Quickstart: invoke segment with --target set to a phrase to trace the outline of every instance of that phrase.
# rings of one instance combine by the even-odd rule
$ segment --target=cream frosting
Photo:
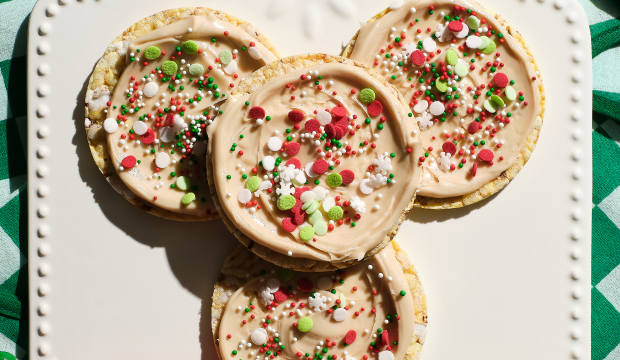
[[[205,16],[191,16],[147,33],[131,43],[127,51],[127,65],[119,79],[110,102],[104,127],[106,131],[110,157],[122,180],[133,193],[156,206],[174,212],[203,217],[215,211],[207,182],[205,158],[206,150],[206,128],[220,112],[219,105],[228,98],[231,90],[244,78],[255,70],[276,59],[275,55],[248,33],[232,24],[217,18],[213,12]],[[178,69],[169,75],[163,73],[165,61],[173,61]],[[153,46],[162,52],[156,59],[147,60],[148,48]],[[198,51],[192,54],[182,47],[186,41],[198,45]]]
[[[250,95],[228,99],[224,114],[208,128],[209,146],[215,187],[223,212],[244,235],[270,249],[289,256],[336,262],[362,259],[367,252],[379,244],[399,219],[418,189],[420,169],[416,159],[423,153],[418,139],[411,136],[405,123],[409,113],[393,88],[389,88],[361,67],[348,60],[338,58],[348,63],[327,63],[291,71],[272,79]],[[368,106],[359,99],[363,89],[373,89],[374,96],[383,106],[381,114],[370,115]],[[347,125],[346,135],[337,142],[322,132],[319,122],[327,129],[338,120]],[[354,174],[350,184],[331,187],[328,182],[339,174],[345,179]],[[287,193],[297,209],[283,211],[280,202]],[[288,154],[290,143],[299,144],[299,152],[293,156]],[[290,112],[298,113],[300,122],[292,122]],[[325,173],[317,175],[315,164],[321,164]],[[310,123],[317,127],[308,133]],[[292,164],[298,161],[299,171]],[[258,119],[251,116],[265,116]],[[278,158],[283,161],[275,164]]]
[[[422,141],[427,156],[420,160],[423,165],[422,186],[418,195],[441,198],[470,194],[496,178],[514,164],[527,137],[541,113],[541,99],[542,83],[531,58],[518,40],[508,34],[505,28],[491,15],[479,5],[461,0],[420,0],[406,2],[388,12],[379,19],[362,25],[350,58],[369,66],[381,74],[401,92],[410,105],[420,126]],[[425,67],[432,64],[445,78],[438,86],[430,83],[433,67]],[[504,76],[515,83],[509,83],[515,94],[500,82]],[[457,61],[449,66],[447,56],[449,48]],[[486,94],[493,85],[492,95],[499,95],[497,103]],[[419,58],[419,66],[410,58],[417,49]],[[487,99],[495,112],[495,116],[485,109]],[[450,75],[459,72],[461,81]],[[434,95],[436,101],[431,104],[429,95]],[[479,119],[479,129],[471,123]],[[474,27],[478,21],[477,29],[469,29],[468,24]],[[444,143],[456,142],[455,147]],[[456,152],[449,155],[447,149]],[[448,109],[454,103],[456,108]],[[442,69],[441,61],[446,69]]]
[[[372,257],[345,270],[323,273],[304,273],[282,269],[278,272],[273,270],[246,282],[229,298],[222,315],[216,341],[221,359],[270,360],[274,355],[286,359],[326,359],[361,360],[371,358],[403,360],[412,341],[424,344],[426,331],[425,300],[421,288],[412,294],[406,277],[395,255],[394,248],[390,245]]]

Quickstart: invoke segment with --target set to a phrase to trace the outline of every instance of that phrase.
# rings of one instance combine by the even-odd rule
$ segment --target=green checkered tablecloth
[[[620,0],[578,0],[584,8],[588,16],[592,40],[593,60],[593,128],[592,261],[592,360],[620,360]],[[26,54],[28,19],[36,0],[0,0],[0,91],[0,360],[28,358],[28,296],[26,263],[27,255],[26,140]]]

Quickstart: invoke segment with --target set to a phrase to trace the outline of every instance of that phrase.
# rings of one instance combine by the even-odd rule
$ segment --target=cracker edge
[[[255,242],[236,228],[231,220],[227,217],[222,208],[216,193],[212,165],[212,154],[208,151],[207,158],[207,177],[214,202],[222,220],[230,232],[247,248],[260,257],[276,265],[297,271],[314,272],[328,271],[345,268],[371,257],[385,247],[394,237],[413,206],[417,194],[415,194],[406,207],[400,217],[388,232],[381,242],[367,252],[361,260],[352,260],[333,262],[290,256],[277,252]],[[321,64],[338,62],[355,66],[364,70],[381,83],[397,97],[404,108],[409,108],[399,91],[373,70],[366,66],[350,59],[326,54],[303,54],[280,59],[259,69],[239,84],[231,96],[243,96],[254,92],[271,79],[298,69],[302,69]]]
[[[541,77],[539,76],[541,83],[539,87],[540,97],[541,112],[535,121],[532,129],[526,138],[514,165],[509,168],[500,174],[496,179],[491,181],[472,193],[460,196],[444,198],[438,198],[419,196],[415,199],[414,207],[437,210],[459,208],[479,202],[489,197],[503,189],[519,172],[529,160],[537,144],[539,136],[543,123],[546,99]],[[505,30],[501,32],[514,38],[520,43],[527,54],[532,57],[532,62],[535,71],[540,71],[539,67],[529,47],[519,32],[510,26],[505,19],[488,8],[474,2],[475,5],[483,9],[496,19]],[[359,29],[342,52],[341,56],[348,58],[352,54],[356,40],[359,36],[360,30]],[[392,11],[388,7],[370,19],[368,23],[376,21]]]
[[[195,15],[204,16],[214,12],[217,18],[237,26],[268,49],[276,58],[280,58],[280,54],[266,37],[249,23],[224,12],[204,7],[182,7],[160,11],[133,24],[111,42],[104,54],[98,61],[89,78],[87,93],[103,86],[113,95],[117,82],[125,68],[126,55],[120,55],[118,50],[113,45],[119,42],[130,42],[146,34],[163,26],[169,25],[189,16]],[[126,188],[126,186],[109,160],[108,143],[105,134],[96,134],[103,131],[102,125],[106,114],[101,110],[93,112],[89,110],[87,101],[85,101],[85,118],[91,121],[91,125],[85,129],[90,150],[96,165],[109,184],[118,183]],[[148,202],[137,196],[130,198],[121,193],[125,199],[142,210],[165,219],[189,222],[212,220],[219,217],[217,212],[203,217],[178,213],[160,208]],[[94,128],[92,136],[89,131],[93,125],[98,125],[100,129]]]
[[[257,257],[240,245],[225,260],[221,275],[213,289],[211,313],[211,328],[216,351],[220,359],[222,358],[220,353],[218,336],[220,321],[229,299],[247,280],[259,275],[262,270],[274,265]],[[404,274],[414,301],[415,315],[415,323],[427,324],[427,302],[426,295],[416,270],[408,256],[398,243],[392,241],[391,243],[396,253],[396,258],[399,263]],[[404,360],[419,360],[423,346],[415,334],[410,342]],[[249,272],[250,278],[245,277]]]

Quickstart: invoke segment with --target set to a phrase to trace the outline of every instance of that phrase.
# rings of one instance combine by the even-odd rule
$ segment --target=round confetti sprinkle
[[[329,290],[332,286],[332,282],[331,278],[327,277],[322,277],[318,279],[317,283],[317,287],[322,290]]]
[[[315,232],[313,227],[311,226],[304,226],[300,231],[300,238],[304,241],[309,241],[313,239]]]
[[[484,48],[482,50],[483,53],[488,54],[492,54],[496,49],[496,43],[492,40],[490,40],[489,44]]]
[[[282,146],[282,140],[279,138],[275,136],[271,137],[270,137],[267,142],[268,148],[273,151],[279,151]]]
[[[490,44],[491,40],[486,36],[480,36],[481,43],[479,47],[480,49],[484,49],[485,48]]]
[[[300,199],[302,194],[306,192],[310,191],[310,189],[309,187],[305,187],[301,188],[300,187],[296,187],[295,189],[294,196],[296,199]],[[288,166],[288,161],[287,164]]]
[[[411,53],[411,61],[415,66],[419,66],[423,65],[425,61],[425,57],[423,52],[419,50],[415,50],[415,51]]]
[[[443,93],[444,93],[447,91],[448,87],[448,81],[446,80],[440,80],[440,79],[435,82],[436,89]]]
[[[166,167],[170,164],[171,160],[169,155],[165,152],[159,152],[156,157],[155,162],[156,166],[161,169]]]
[[[256,47],[250,47],[248,50],[248,54],[255,60],[260,60],[262,57],[261,53],[259,51]]]
[[[291,279],[293,275],[293,271],[289,269],[283,268],[282,267],[279,271],[279,274],[280,280],[285,281],[285,282],[290,280]]]
[[[205,73],[204,72],[204,67],[203,65],[198,63],[194,63],[189,67],[189,71],[190,75],[198,77]]]
[[[369,104],[375,100],[375,93],[372,89],[368,88],[365,88],[360,91],[359,98],[363,103],[368,104]]]
[[[229,64],[233,59],[233,57],[232,53],[228,50],[223,50],[219,55],[220,62],[225,65]]]
[[[250,108],[249,115],[250,117],[256,119],[264,119],[266,114],[264,109],[261,107],[257,106]]]
[[[446,153],[450,153],[451,155],[455,155],[457,150],[456,146],[453,142],[449,141],[446,141],[442,146],[442,150]]]
[[[178,65],[173,61],[166,61],[162,64],[161,68],[164,74],[169,75],[173,75],[177,72],[178,68]]]
[[[313,286],[313,284],[311,280],[307,278],[303,278],[299,280],[297,285],[299,290],[303,292],[309,292],[312,290]]]
[[[300,200],[304,203],[315,200],[317,196],[315,192],[311,191],[303,191],[300,196]]]
[[[266,285],[270,290],[271,293],[275,293],[280,287],[280,283],[278,279],[276,278],[271,278],[267,281]]]
[[[342,185],[343,180],[341,175],[337,173],[333,173],[328,176],[326,181],[327,183],[330,187],[337,187],[341,185]]]
[[[385,350],[378,353],[378,360],[394,360],[394,355],[391,351],[387,350]]]
[[[484,149],[479,152],[478,157],[481,160],[486,162],[490,162],[493,160],[494,156],[493,152],[491,150],[487,149]]]
[[[313,326],[313,322],[311,318],[309,317],[303,317],[305,318],[301,318],[297,323],[297,326],[298,330],[305,333],[311,330]]]
[[[247,189],[251,192],[254,192],[258,190],[260,183],[260,178],[257,176],[251,176],[247,181],[245,185]]]
[[[184,205],[188,205],[194,201],[196,197],[194,193],[193,192],[189,192],[182,197],[181,202]]]
[[[471,48],[472,49],[478,49],[482,42],[479,36],[472,35],[468,37],[467,36],[466,43],[467,47]]]
[[[286,164],[287,168],[289,165],[295,165],[293,166],[297,169],[301,169],[301,163],[299,159],[295,158],[290,158],[292,159],[287,160]],[[287,152],[289,155],[290,156],[294,156],[294,154],[292,154],[288,146],[287,148]],[[297,151],[295,154],[299,152],[299,149],[297,149]],[[297,191],[298,187],[297,189],[296,187],[296,193]],[[298,143],[293,143],[296,144]]]
[[[479,130],[481,125],[477,122],[476,121],[472,121],[468,126],[468,130],[467,128],[469,134],[474,134]]]
[[[453,66],[457,64],[459,58],[456,52],[452,49],[448,49],[446,52],[446,60],[449,65]]]
[[[354,171],[347,169],[340,171],[340,174],[342,178],[342,183],[343,185],[347,185],[353,182],[355,177]]]
[[[308,206],[304,209],[306,213],[307,214],[314,214],[318,209],[319,205],[318,201],[315,200],[315,201],[304,204],[304,206],[302,206],[302,210],[307,204]]]
[[[314,163],[312,167],[313,171],[317,174],[321,174],[325,173],[328,169],[329,168],[329,164],[323,159],[317,159]]]
[[[238,194],[238,201],[243,204],[245,204],[251,200],[252,198],[252,194],[248,189],[244,188],[245,189],[241,189]]]
[[[437,116],[442,115],[445,110],[445,108],[444,104],[438,101],[434,101],[429,107],[429,110],[432,115]]]
[[[306,214],[304,211],[300,211],[300,209],[297,210],[297,212],[294,212],[295,208],[295,207],[290,211],[294,213],[293,219],[294,224],[298,225],[299,226],[303,225],[306,220]]]
[[[255,345],[257,345],[261,346],[261,345],[266,343],[268,339],[268,334],[266,330],[262,328],[256,328],[252,333],[250,337],[251,342]]]
[[[145,54],[144,55],[147,60],[153,60],[157,58],[161,55],[161,50],[156,46],[150,46],[145,50]]]
[[[197,41],[189,40],[187,41],[185,41],[182,46],[183,50],[184,51],[188,54],[193,54],[197,53],[198,49],[198,44],[195,42]]]
[[[292,142],[287,144],[286,151],[289,156],[294,156],[298,154],[300,150],[301,146],[299,143],[295,142]]]
[[[509,81],[507,75],[503,73],[497,73],[493,78],[493,84],[497,87],[501,88],[505,88],[508,84]]]
[[[334,117],[334,118],[339,119],[345,117],[346,117],[346,110],[344,107],[336,106],[333,108],[332,109],[332,113]]]
[[[332,220],[336,221],[339,220],[343,218],[344,213],[343,209],[339,206],[332,206],[328,212],[328,217]]]
[[[137,161],[134,155],[128,155],[121,161],[121,165],[126,169],[129,169],[135,166]]]
[[[460,62],[455,65],[455,72],[458,76],[462,78],[468,75],[469,73],[469,69],[467,65],[463,63]]]
[[[328,227],[326,222],[322,220],[321,220],[319,221],[318,221],[313,225],[315,233],[320,236],[322,236],[326,234],[328,230]]]
[[[304,119],[305,115],[302,111],[298,110],[291,110],[288,114],[288,119],[293,122],[296,123],[300,122]]]
[[[316,223],[318,221],[323,219],[323,215],[321,211],[314,211],[308,218],[308,222],[312,225]],[[314,236],[314,232],[313,230],[313,234]]]
[[[355,341],[357,335],[355,330],[349,330],[346,335],[344,340],[345,344],[350,345]]]
[[[103,126],[104,128],[107,133],[114,133],[118,128],[118,124],[116,119],[112,118],[109,118],[104,121]]]
[[[517,92],[515,90],[512,86],[506,86],[505,90],[505,94],[506,98],[510,101],[514,101],[515,100],[517,96]]]
[[[290,195],[286,195],[279,198],[277,205],[280,210],[288,210],[294,207],[296,200],[294,196]]]
[[[373,116],[377,116],[381,114],[383,109],[382,103],[377,100],[375,100],[369,105],[368,106],[368,111],[369,115]]]
[[[478,28],[480,24],[480,20],[477,17],[473,16],[469,16],[466,22],[467,22],[468,27],[472,29],[476,29]]]
[[[348,313],[346,312],[348,311],[343,308],[337,308],[333,313],[333,318],[335,321],[340,322],[344,321],[347,317]]]
[[[190,181],[189,177],[183,176],[179,176],[175,182],[176,186],[179,190],[185,191],[189,189],[191,186],[191,179]]]
[[[328,112],[324,110],[319,110],[316,115],[316,119],[319,123],[320,125],[324,126],[328,124],[332,121],[332,115]],[[318,129],[316,130],[312,130],[314,131],[318,131]]]
[[[268,171],[272,171],[275,167],[275,163],[276,161],[274,157],[267,155],[262,160],[262,165],[264,169]]]
[[[498,96],[496,95],[492,95],[491,98],[492,101],[500,107],[503,107],[505,104],[503,100]]]
[[[287,300],[288,298],[288,292],[285,287],[282,287],[272,295],[274,295],[274,300],[279,303],[281,303]]]
[[[321,131],[320,130],[321,123],[318,121],[320,120],[312,119],[305,122],[304,127],[305,131],[309,133]]]
[[[455,32],[459,32],[463,30],[463,23],[462,23],[459,21],[451,21],[448,26],[449,30]]]
[[[491,113],[495,113],[498,109],[499,108],[497,104],[489,99],[486,99],[483,105],[486,111],[490,112]]]
[[[154,82],[150,82],[146,83],[143,89],[143,93],[146,97],[150,98],[154,96],[158,93],[159,86]]]

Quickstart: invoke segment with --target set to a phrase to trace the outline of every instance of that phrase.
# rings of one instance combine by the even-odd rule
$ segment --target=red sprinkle
[[[288,297],[288,289],[285,287],[280,287],[280,289],[274,293],[274,300],[279,303],[281,303],[285,301]]]
[[[495,86],[502,88],[506,87],[508,84],[508,78],[506,74],[502,73],[497,73],[493,78],[493,82]]]
[[[329,164],[323,159],[318,159],[314,162],[313,167],[313,169],[315,173],[320,174],[322,174],[326,172],[329,166]]]
[[[250,109],[249,114],[250,117],[256,119],[264,119],[266,114],[264,109],[261,107],[255,106]]]
[[[461,22],[457,21],[451,21],[448,26],[451,31],[455,32],[459,32],[463,30],[463,25]]]
[[[289,232],[293,232],[297,227],[294,223],[293,225],[292,219],[289,217],[282,219],[282,226],[285,230]]]
[[[472,169],[471,168],[471,173],[472,177],[475,177],[477,170],[477,163],[474,163]]]
[[[347,185],[353,182],[355,176],[353,171],[348,169],[347,169],[340,171],[340,174],[342,178],[342,183],[343,185]]]
[[[478,157],[481,160],[486,162],[490,162],[493,160],[494,156],[493,152],[491,150],[487,149],[484,149],[479,152]]]
[[[304,127],[305,125],[305,131],[311,133],[315,131],[318,132],[320,131],[320,123],[319,121],[315,119],[311,119],[311,120],[306,121]]]
[[[312,290],[313,286],[313,284],[311,280],[307,278],[303,278],[298,281],[298,289],[303,292],[309,292]],[[301,306],[304,305],[303,303],[299,305]]]
[[[292,158],[288,160],[287,159],[286,166],[290,165],[294,165],[296,169],[301,169],[301,163],[299,159],[295,158]],[[289,155],[291,155],[290,153],[289,151]],[[287,150],[288,152],[288,147]]]
[[[294,197],[299,200],[302,193],[312,190],[308,187],[307,187],[299,188],[301,187],[297,187],[295,188]]]
[[[295,142],[290,142],[286,147],[286,151],[289,156],[294,156],[298,154],[300,150],[301,146],[300,144]]]
[[[130,156],[126,156],[122,161],[121,164],[125,169],[129,169],[135,166],[136,164],[136,158],[132,155],[128,155]]]
[[[389,334],[387,330],[383,330],[381,334],[381,340],[384,346],[388,346],[389,344]]]
[[[422,51],[418,50],[415,50],[411,55],[411,59],[412,63],[416,66],[419,66],[425,63],[425,57]]]
[[[354,330],[349,330],[346,335],[344,340],[345,344],[350,345],[355,341],[356,337],[356,331]]]
[[[148,130],[147,128],[147,132],[142,135],[141,138],[142,143],[146,144],[150,144],[154,142],[155,138],[155,135],[152,129],[149,128]]]
[[[474,134],[480,129],[480,125],[478,122],[474,121],[473,121],[468,125],[468,129],[467,130],[469,134]]]
[[[341,118],[346,116],[346,109],[342,107],[337,106],[332,109],[332,114],[337,118]]]
[[[383,109],[382,103],[377,100],[374,100],[368,107],[368,113],[372,116],[376,116],[380,115]]]
[[[298,110],[293,110],[288,113],[288,119],[293,122],[297,123],[302,121],[304,119],[305,115],[302,111]]]
[[[442,150],[446,153],[450,153],[451,155],[455,155],[457,150],[456,146],[453,142],[447,141],[442,145]]]

